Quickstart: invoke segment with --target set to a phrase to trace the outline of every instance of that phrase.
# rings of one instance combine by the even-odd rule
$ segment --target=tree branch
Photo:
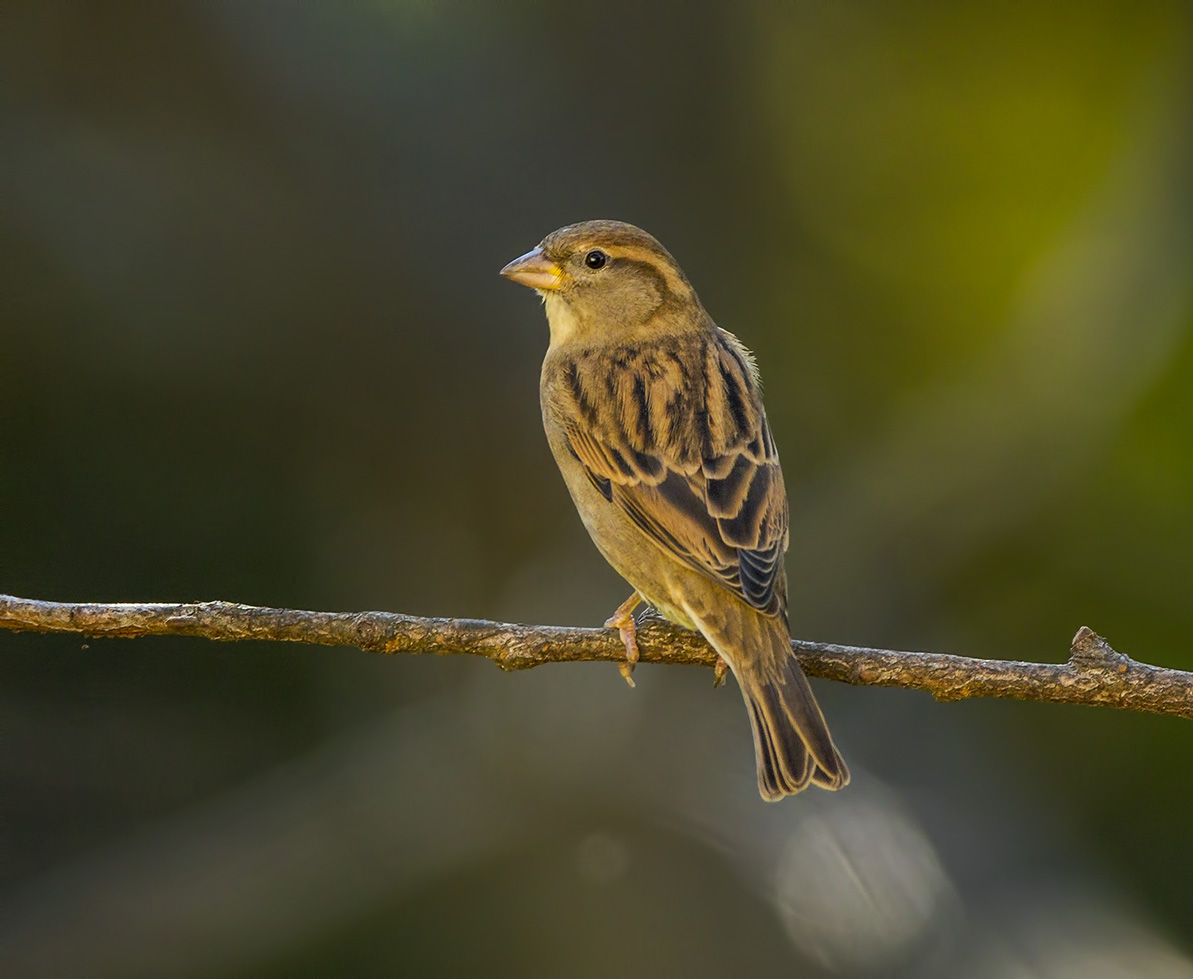
[[[469,654],[488,658],[505,670],[525,669],[549,663],[624,660],[624,648],[615,630],[516,625],[469,619],[422,618],[384,612],[335,613],[256,607],[223,602],[172,604],[111,604],[47,602],[0,595],[0,628],[16,631],[75,633],[90,637],[189,636],[225,641],[252,639],[353,647],[386,654]],[[1085,625],[1073,638],[1068,662],[1060,665],[971,658],[939,653],[898,651],[795,640],[792,645],[808,675],[852,684],[889,686],[928,691],[939,701],[989,697],[1108,706],[1193,719],[1193,673],[1139,663],[1118,652]],[[648,619],[639,629],[641,662],[714,666],[717,657],[701,636],[661,621]]]

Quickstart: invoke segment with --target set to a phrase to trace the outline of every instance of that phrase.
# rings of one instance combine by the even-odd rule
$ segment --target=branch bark
[[[260,640],[352,647],[385,654],[466,654],[486,657],[504,670],[520,670],[551,663],[586,661],[622,662],[625,650],[615,630],[510,624],[470,619],[423,618],[385,612],[334,613],[248,606],[226,602],[130,604],[58,603],[0,595],[0,628],[17,631],[74,633],[90,637],[191,636],[221,641]],[[1115,649],[1084,625],[1072,639],[1068,663],[1050,664],[971,658],[948,654],[890,650],[793,640],[793,647],[808,675],[858,685],[891,686],[925,691],[942,701],[987,697],[1106,706],[1193,719],[1193,673],[1139,663]],[[639,629],[641,662],[714,667],[717,657],[701,636],[659,620],[646,620]]]

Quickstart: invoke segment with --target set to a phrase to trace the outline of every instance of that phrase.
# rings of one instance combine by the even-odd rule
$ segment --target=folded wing
[[[564,425],[571,449],[596,487],[658,544],[688,566],[738,594],[751,606],[773,616],[787,612],[783,556],[788,546],[788,503],[778,456],[761,403],[758,383],[750,356],[733,336],[714,327],[702,343],[658,343],[583,354],[571,362],[562,395],[570,400],[563,415],[574,423]]]

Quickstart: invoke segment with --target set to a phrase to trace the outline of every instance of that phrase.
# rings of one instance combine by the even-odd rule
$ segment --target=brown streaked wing
[[[564,398],[572,399],[565,426],[572,451],[585,467],[592,482],[646,534],[685,564],[738,594],[752,606],[769,614],[785,614],[786,600],[783,560],[788,538],[788,505],[778,455],[767,423],[750,357],[733,336],[717,330],[714,334],[687,338],[671,345],[581,355],[568,367],[568,383],[561,386]],[[676,390],[675,379],[682,378],[685,390]]]

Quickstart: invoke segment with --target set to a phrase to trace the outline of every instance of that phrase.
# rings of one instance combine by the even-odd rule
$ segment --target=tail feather
[[[776,736],[776,727],[768,721],[756,701],[752,702],[747,698],[746,702],[750,711],[757,763],[760,794],[768,801],[778,801],[787,795],[799,792],[811,782],[816,767],[809,754],[797,738],[793,745]]]
[[[833,791],[844,787],[849,781],[848,768],[832,740],[822,713],[795,656],[791,655],[778,677],[759,677],[744,670],[738,677],[744,699],[749,707],[754,728],[755,745],[766,744],[768,752],[776,761],[773,779],[759,756],[759,779],[761,787],[777,798],[800,791],[812,783]]]
[[[747,705],[750,711],[757,764],[760,792],[768,801],[776,801],[784,796],[781,785],[787,783],[788,779],[780,774],[778,757],[767,728],[760,715],[756,705],[747,701]]]
[[[849,783],[849,770],[833,742],[822,713],[791,646],[786,623],[780,618],[769,617],[740,603],[729,609],[721,608],[717,617],[698,617],[700,630],[731,668],[736,677],[749,712],[756,755],[760,793],[767,801],[775,801],[814,784],[834,791]]]

